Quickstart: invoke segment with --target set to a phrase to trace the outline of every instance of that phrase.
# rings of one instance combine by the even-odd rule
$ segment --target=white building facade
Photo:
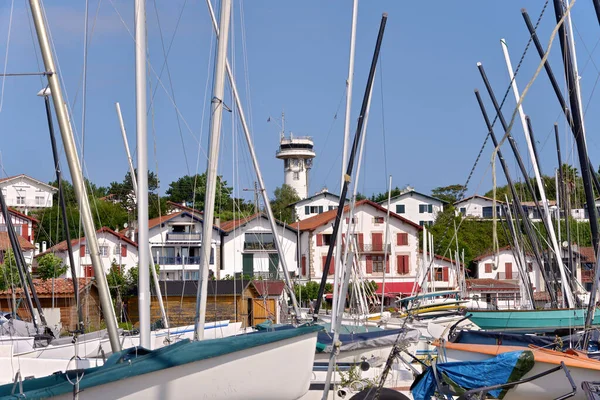
[[[26,175],[22,174],[16,176],[0,179],[0,187],[5,198],[8,207],[11,207],[27,214],[32,210],[43,208],[53,207],[53,194],[59,190],[51,186]]]
[[[339,196],[324,189],[320,192],[312,196],[308,197],[290,205],[292,207],[294,207],[294,214],[297,220],[303,220],[321,213],[337,209],[340,197]]]
[[[417,192],[414,189],[410,188],[401,194],[390,199],[390,209],[397,214],[421,226],[428,226],[433,224],[438,214],[443,211],[445,202],[439,199]],[[379,204],[387,209],[387,199]]]
[[[486,253],[475,258],[473,260],[477,265],[477,278],[482,279],[511,280],[520,280],[518,262],[510,246],[499,249],[497,253],[492,252]],[[530,281],[536,291],[545,291],[545,286],[541,276],[539,265],[533,255],[529,253],[525,253],[525,267],[529,276]]]
[[[402,292],[410,293],[417,269],[418,261],[418,235],[422,228],[417,224],[392,212],[389,221],[388,256],[387,263],[384,262],[385,246],[385,219],[387,210],[378,204],[368,200],[363,200],[356,203],[352,222],[349,217],[349,206],[345,207],[341,226],[344,246],[348,242],[346,235],[349,225],[352,227],[351,236],[357,248],[360,268],[365,279],[381,282],[385,271],[386,288],[391,287],[402,288]],[[305,280],[320,280],[322,275],[330,242],[331,242],[336,211],[332,210],[299,222],[300,236],[300,275]],[[333,282],[333,270],[341,267],[335,258],[330,265],[328,282]]]
[[[457,214],[466,217],[472,217],[486,219],[491,219],[493,216],[493,199],[484,196],[474,195],[454,203]],[[499,216],[503,215],[501,205],[505,203],[497,200],[496,205],[497,215]]]
[[[203,244],[202,235],[202,227],[203,221],[200,215],[185,210],[149,220],[149,241],[154,262],[160,266],[160,280],[199,280],[200,252]],[[219,268],[222,255],[221,250],[222,237],[225,232],[214,226],[210,242],[211,250],[209,263],[210,275],[219,278]]]
[[[116,267],[120,268],[122,273],[126,273],[133,267],[138,266],[138,248],[137,244],[121,234],[106,227],[103,227],[97,231],[100,258],[105,272],[108,273],[112,267]],[[87,243],[86,238],[80,238],[71,240],[76,273],[78,278],[87,278],[95,276]],[[51,253],[60,258],[67,267],[66,273],[61,277],[72,278],[67,242],[63,241],[41,253],[35,256],[36,260],[46,254]]]
[[[262,214],[256,214],[248,218],[225,222],[221,225],[226,234],[223,239],[223,250],[224,258],[221,264],[220,274],[221,278],[245,276],[270,280],[283,280],[280,270],[282,266],[274,241],[279,240],[282,246],[283,254],[290,276],[298,275],[298,255],[297,251],[298,231],[290,226],[277,221],[277,232],[273,234],[267,217]]]

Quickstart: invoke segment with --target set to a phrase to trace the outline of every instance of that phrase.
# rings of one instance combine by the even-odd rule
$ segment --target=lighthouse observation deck
[[[310,159],[315,157],[314,144],[312,137],[300,137],[290,136],[289,138],[281,137],[279,149],[276,152],[276,157],[280,159],[293,158],[303,158]]]

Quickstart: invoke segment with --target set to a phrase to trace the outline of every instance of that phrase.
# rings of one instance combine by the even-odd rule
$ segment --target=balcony
[[[386,247],[382,244],[363,244],[362,248],[363,247],[361,252],[368,253],[383,253],[386,251]],[[391,248],[389,244],[387,246],[387,251],[389,255],[391,252]]]
[[[175,233],[173,232],[169,232],[171,233],[167,233],[167,240],[170,241],[201,241],[201,234],[199,233],[189,233],[179,232]]]
[[[161,256],[159,257],[154,257],[154,263],[161,265],[200,265],[200,256],[190,257],[175,257]]]

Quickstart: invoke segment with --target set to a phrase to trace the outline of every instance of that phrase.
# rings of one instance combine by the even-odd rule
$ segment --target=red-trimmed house
[[[386,209],[380,205],[369,200],[362,200],[356,203],[352,222],[349,217],[349,206],[345,206],[341,225],[343,246],[347,246],[349,237],[353,239],[357,249],[359,262],[365,279],[375,281],[378,285],[382,281],[385,269],[386,292],[395,291],[394,295],[410,294],[416,275],[418,263],[418,236],[422,229],[419,225],[393,212],[390,212],[389,229],[390,233],[387,262],[384,268],[384,246]],[[337,210],[334,209],[303,220],[291,225],[300,230],[300,277],[304,280],[320,281],[327,253],[332,237],[333,225]],[[331,264],[328,281],[333,282],[333,269],[340,268],[341,264],[334,260]],[[353,231],[348,238],[346,234],[350,225]]]
[[[138,245],[125,236],[106,227],[102,227],[96,233],[98,239],[99,253],[105,271],[107,274],[112,266],[120,267],[123,273],[127,272],[131,267],[137,266],[138,262]],[[84,237],[71,240],[74,260],[78,278],[89,278],[95,276],[86,239],[87,238]],[[34,257],[37,259],[46,254],[51,253],[62,259],[64,264],[68,266],[70,265],[67,242],[62,241]],[[64,277],[71,278],[71,271],[68,267]]]
[[[17,236],[26,261],[28,264],[32,264],[35,247],[33,243],[35,238],[34,233],[35,228],[38,224],[38,220],[13,209],[9,209],[11,220]],[[8,238],[6,222],[3,215],[0,212],[0,262],[3,262],[5,251],[12,248]]]

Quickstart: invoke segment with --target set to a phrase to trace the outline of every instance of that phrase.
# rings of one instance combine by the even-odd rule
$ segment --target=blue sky
[[[498,96],[502,96],[509,82],[499,40],[505,37],[515,66],[529,38],[519,10],[525,5],[535,22],[543,2],[463,2],[378,0],[359,3],[354,101],[352,120],[356,121],[381,15],[385,10],[389,15],[370,115],[364,164],[358,190],[367,194],[386,190],[387,174],[393,175],[393,186],[410,185],[427,194],[436,186],[464,183],[486,133],[472,90],[478,86],[492,112],[475,64],[481,60]],[[257,153],[270,194],[283,181],[283,164],[275,158],[279,135],[278,124],[266,122],[269,116],[278,117],[285,110],[287,131],[314,137],[317,155],[311,175],[311,194],[325,186],[338,190],[344,115],[343,99],[347,72],[352,1],[299,2],[266,0],[235,1],[230,55],[253,131]],[[214,40],[205,2],[200,0],[147,2],[148,33],[151,89],[155,91],[153,111],[149,114],[149,167],[158,173],[163,193],[170,182],[187,173],[203,172],[206,167],[206,149]],[[84,139],[86,176],[101,186],[122,179],[128,168],[114,108],[116,100],[121,103],[131,146],[135,151],[134,80],[133,2],[120,0],[90,1],[85,135]],[[5,79],[0,114],[0,147],[3,175],[28,174],[46,182],[54,179],[43,102],[36,94],[44,85],[37,76]],[[45,5],[79,144],[82,140],[82,82],[85,3],[56,0]],[[573,141],[547,79],[542,71],[524,102],[525,112],[531,116],[540,152],[543,173],[552,174],[556,164],[552,125],[559,122],[564,156],[572,158]],[[10,72],[38,72],[39,52],[30,32],[28,2],[14,2],[10,43],[7,53],[11,0],[0,1],[0,67]],[[590,2],[579,1],[572,8],[585,107],[589,112],[600,106],[595,90],[598,74],[600,28]],[[234,188],[237,196],[252,197],[241,189],[250,187],[255,178],[239,125],[230,113],[225,115],[219,171]],[[467,193],[485,193],[492,185],[490,170],[491,147],[488,143]],[[594,166],[600,165],[597,112],[586,113],[589,153]],[[532,47],[517,80],[523,90],[540,61]],[[545,47],[555,22],[551,3],[540,25],[539,34]],[[158,82],[157,75],[165,65],[161,36],[166,48],[175,37],[167,59],[175,98],[181,117],[179,130],[169,79],[165,68]],[[563,83],[559,44],[556,40],[550,59],[559,81]],[[527,150],[518,120],[513,131],[524,156]],[[508,119],[515,103],[511,93],[504,109]],[[503,151],[516,178],[516,167],[507,147]]]

